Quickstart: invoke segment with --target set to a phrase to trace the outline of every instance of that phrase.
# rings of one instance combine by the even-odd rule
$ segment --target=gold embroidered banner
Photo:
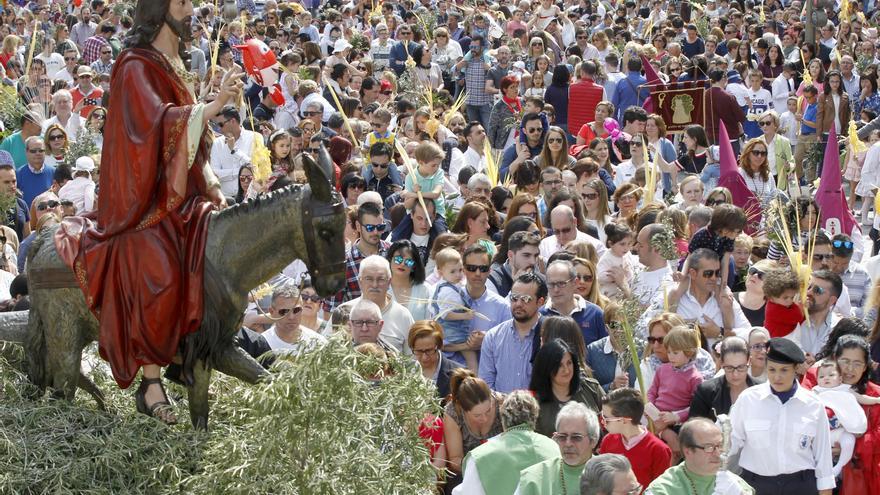
[[[706,114],[705,96],[706,90],[704,86],[705,81],[698,81],[698,87],[672,87],[688,84],[684,83],[665,85],[650,85],[651,97],[655,113],[659,114],[667,125],[667,132],[682,132],[688,125],[697,124],[705,126]]]

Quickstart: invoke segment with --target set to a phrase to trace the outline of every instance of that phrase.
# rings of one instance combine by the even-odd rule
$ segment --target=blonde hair
[[[746,248],[750,253],[754,243],[754,239],[747,234],[741,232],[735,239],[734,244],[734,248]]]
[[[458,250],[452,247],[447,247],[438,252],[435,256],[435,264],[438,269],[441,269],[448,264],[457,262],[460,263],[462,262],[462,257]]]
[[[698,332],[686,326],[679,325],[672,328],[664,338],[664,344],[668,351],[677,351],[685,353],[688,357],[693,358],[696,354],[700,346],[700,337]]]
[[[415,148],[414,155],[415,159],[421,164],[430,162],[437,159],[441,160],[445,158],[445,154],[441,148],[436,143],[429,141],[423,141]]]

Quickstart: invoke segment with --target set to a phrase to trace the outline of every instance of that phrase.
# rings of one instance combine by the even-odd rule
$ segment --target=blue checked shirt
[[[485,92],[485,84],[487,72],[484,66],[484,62],[482,57],[469,61],[465,69],[465,80],[467,91],[466,105],[481,106],[493,103],[493,97]]]

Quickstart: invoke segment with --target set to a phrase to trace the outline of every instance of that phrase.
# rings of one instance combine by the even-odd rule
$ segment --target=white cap
[[[84,156],[77,159],[73,168],[72,172],[81,172],[83,171],[91,173],[94,170],[95,166],[93,159],[87,156]]]
[[[358,196],[357,203],[358,206],[369,202],[377,204],[381,210],[384,206],[381,195],[377,192],[373,191],[364,191]]]
[[[341,38],[335,41],[333,53],[341,53],[345,50],[352,47],[352,45],[348,41],[343,38]]]

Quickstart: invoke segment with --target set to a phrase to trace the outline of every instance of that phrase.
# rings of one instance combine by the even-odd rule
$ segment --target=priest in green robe
[[[582,403],[571,401],[562,407],[556,418],[555,431],[552,437],[559,447],[561,456],[541,462],[521,471],[519,485],[514,495],[579,495],[581,475],[587,461],[591,458],[593,450],[599,441],[600,429],[597,414]]]
[[[705,418],[697,417],[687,421],[680,430],[679,439],[685,461],[668,469],[651,483],[645,491],[645,495],[754,495],[754,489],[740,477],[722,468],[723,439],[721,429],[713,422]]]
[[[555,442],[546,436],[534,432],[539,410],[538,403],[528,391],[518,390],[508,395],[500,407],[501,421],[504,432],[486,443],[472,450],[464,459],[462,483],[453,490],[453,495],[511,495],[517,487],[521,470],[545,460],[559,457],[559,448]]]

